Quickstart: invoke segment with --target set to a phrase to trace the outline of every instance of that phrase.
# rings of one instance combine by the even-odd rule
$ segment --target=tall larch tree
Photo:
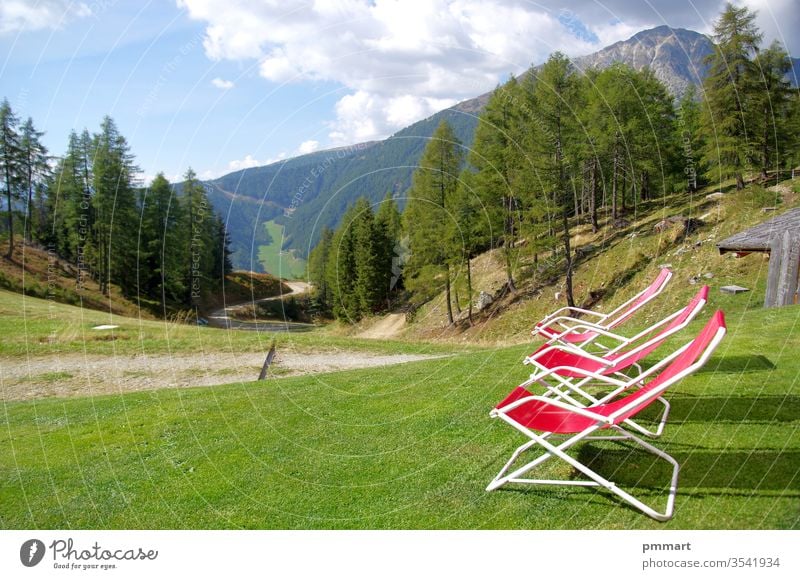
[[[7,218],[7,227],[9,239],[6,257],[11,260],[14,248],[13,209],[14,200],[18,195],[18,188],[20,179],[19,170],[20,148],[20,137],[18,131],[18,119],[6,98],[0,105],[0,178],[2,182],[6,200]]]
[[[458,184],[458,177],[463,159],[462,147],[448,122],[444,119],[436,129],[424,151],[418,167],[413,176],[410,197],[404,216],[410,239],[411,256],[408,266],[416,282],[428,283],[437,277],[436,272],[443,276],[448,324],[454,324],[451,297],[451,286],[450,265],[455,251],[445,241],[452,238],[449,231],[453,226],[451,211]],[[425,270],[434,274],[431,279],[426,279]]]
[[[20,148],[19,167],[21,187],[25,196],[26,216],[24,231],[24,236],[27,242],[32,241],[34,194],[36,188],[46,180],[49,172],[47,149],[40,141],[44,133],[35,129],[33,119],[29,117],[20,129]]]
[[[757,73],[753,60],[762,37],[755,23],[756,13],[744,6],[740,7],[727,3],[721,15],[714,25],[714,50],[707,58],[708,71],[703,83],[704,101],[702,122],[705,143],[704,158],[713,180],[719,182],[730,176],[735,178],[737,191],[744,188],[744,174],[748,165],[748,150],[756,128],[752,99],[756,85]]]

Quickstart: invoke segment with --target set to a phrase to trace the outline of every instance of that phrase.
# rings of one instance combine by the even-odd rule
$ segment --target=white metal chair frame
[[[554,331],[553,325],[559,325],[562,329],[556,337],[548,337],[549,342],[557,341],[562,344],[576,346],[572,343],[563,341],[563,337],[571,333],[575,333],[578,325],[595,333],[598,329],[607,330],[625,321],[639,309],[661,294],[673,275],[672,271],[667,268],[667,274],[663,282],[657,287],[656,291],[634,307],[628,310],[627,308],[650,290],[649,286],[610,312],[605,314],[588,309],[571,306],[565,306],[549,314],[536,324],[531,332],[533,336],[541,335],[547,337],[546,330]],[[594,321],[583,320],[575,317],[575,313],[596,317]],[[594,338],[587,340],[584,344],[592,342]],[[562,312],[569,312],[573,315],[566,315]],[[564,323],[568,321],[571,325]]]
[[[536,352],[525,359],[523,363],[534,365],[537,369],[521,386],[539,383],[546,389],[545,397],[551,396],[565,400],[576,406],[586,406],[569,394],[577,394],[590,404],[599,404],[610,400],[632,385],[642,385],[644,379],[663,366],[659,363],[645,372],[638,363],[626,364],[626,360],[653,345],[662,342],[683,329],[694,319],[707,303],[705,299],[700,299],[683,322],[663,333],[655,336],[617,358],[609,360],[608,355],[616,354],[623,348],[644,338],[659,328],[668,324],[683,313],[684,307],[630,338],[626,338],[605,330],[592,328],[600,334],[615,339],[619,344],[599,356],[578,348],[556,343]],[[607,385],[616,383],[616,389],[598,399],[583,389],[600,375],[570,366],[561,366],[550,368],[536,361],[553,350],[560,350],[589,359],[608,368],[619,366],[621,369],[636,368],[636,374],[626,374],[621,371],[615,371],[611,376],[617,376],[616,381],[606,374],[601,382]],[[670,408],[669,402],[659,396],[658,401],[665,407],[655,431],[647,430],[633,421],[628,421],[628,425],[646,436],[657,437],[662,434]],[[559,375],[564,371],[583,374],[581,379]],[[547,382],[544,378],[551,378],[557,385]]]
[[[508,483],[577,486],[600,486],[610,491],[647,515],[659,521],[669,520],[673,515],[680,465],[673,457],[622,428],[620,424],[628,421],[618,421],[619,417],[638,407],[644,408],[652,400],[659,398],[669,387],[691,374],[704,365],[726,333],[725,327],[720,327],[701,355],[694,363],[649,392],[607,416],[592,412],[592,407],[577,406],[561,400],[537,396],[524,397],[501,408],[492,409],[489,416],[499,418],[532,440],[517,448],[508,461],[487,487],[486,491],[492,491]],[[663,512],[656,510],[566,453],[569,448],[584,440],[600,440],[631,441],[672,465],[673,469],[666,506]],[[515,421],[507,413],[531,400],[535,400],[595,420],[595,424],[569,437],[558,445],[547,440],[554,434],[550,432],[537,433]],[[553,457],[560,458],[592,480],[535,479],[521,478],[528,472]],[[544,453],[535,459],[507,474],[520,455],[537,444],[544,449]],[[649,374],[666,366],[691,346],[690,342],[645,372]],[[614,436],[590,436],[604,427],[613,429],[618,433]],[[592,378],[618,386],[622,381],[596,374]],[[622,389],[632,386],[635,381],[631,380]]]

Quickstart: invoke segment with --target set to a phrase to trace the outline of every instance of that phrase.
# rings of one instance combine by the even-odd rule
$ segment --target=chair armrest
[[[573,368],[562,366],[557,366],[546,370],[542,372],[536,372],[530,375],[529,379],[521,384],[523,387],[529,384],[542,381],[549,376],[556,374],[560,370],[568,370],[574,373],[579,374],[586,378],[592,378],[598,381],[614,386],[627,388],[635,383],[636,379],[625,381],[620,380],[610,376],[604,375],[578,368]]]
[[[549,314],[540,320],[536,325],[541,326],[549,325],[553,320],[555,318],[565,315],[570,317],[574,313],[594,316],[598,318],[604,318],[608,315],[594,311],[577,307],[565,306]]]
[[[561,346],[557,344],[553,344],[525,358],[526,363],[534,363],[540,357],[553,351],[560,350],[576,355],[603,365],[608,367],[612,366],[617,362],[605,358],[599,357],[583,350]]]
[[[495,408],[490,412],[490,416],[494,417],[501,414],[505,414],[531,401],[536,401],[576,414],[607,424],[613,424],[613,420],[607,417],[593,412],[585,408],[579,407],[555,399],[532,395],[521,398],[501,408]]]

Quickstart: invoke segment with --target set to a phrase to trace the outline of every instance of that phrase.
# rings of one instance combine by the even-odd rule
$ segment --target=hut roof
[[[718,243],[717,247],[722,255],[727,252],[745,252],[770,251],[773,241],[782,237],[787,231],[796,236],[800,236],[800,207],[790,210],[767,221],[742,232],[736,234]]]

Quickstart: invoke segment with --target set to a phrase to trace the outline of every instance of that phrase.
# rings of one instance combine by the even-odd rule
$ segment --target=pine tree
[[[759,51],[754,62],[757,77],[752,103],[754,125],[752,130],[753,140],[753,148],[756,152],[756,161],[763,179],[767,178],[768,170],[773,169],[779,171],[789,156],[789,149],[793,141],[793,129],[791,121],[794,91],[786,77],[792,68],[791,59],[778,41],[774,41],[768,49]]]
[[[397,253],[400,243],[400,237],[402,225],[400,212],[391,194],[387,194],[379,206],[375,216],[376,238],[378,249],[378,284],[381,291],[381,297],[385,302],[388,309],[391,299],[391,292],[396,287],[399,280],[400,272]]]
[[[701,106],[698,98],[697,89],[694,84],[690,84],[678,103],[677,116],[677,123],[678,131],[677,140],[682,149],[683,161],[683,172],[687,189],[690,193],[696,191],[701,183],[700,177],[704,172],[700,166],[700,153],[704,148],[701,130]]]
[[[514,290],[515,251],[518,232],[518,202],[513,175],[525,175],[529,169],[521,165],[521,142],[517,137],[521,124],[519,116],[520,107],[518,83],[513,76],[507,83],[496,88],[490,97],[478,123],[468,161],[477,171],[476,185],[480,190],[480,195],[487,201],[497,238],[497,244],[502,246],[508,289]]]
[[[464,273],[469,323],[473,324],[473,291],[471,261],[477,254],[479,250],[488,247],[491,241],[491,224],[486,212],[486,206],[476,185],[476,175],[471,169],[464,169],[460,175],[457,189],[454,197],[452,214],[456,225],[452,230],[452,236],[451,245],[460,249],[457,255],[457,265]]]
[[[29,243],[32,239],[33,211],[33,199],[35,188],[47,178],[49,170],[47,151],[40,139],[45,134],[35,129],[32,118],[29,117],[22,127],[20,137],[20,160],[19,164],[21,185],[26,197],[26,216],[24,236]]]
[[[212,287],[215,273],[214,252],[214,240],[217,233],[214,215],[203,184],[198,180],[195,172],[190,167],[184,176],[182,203],[182,211],[184,218],[183,228],[186,236],[185,249],[186,253],[185,282],[186,291],[185,304],[198,306],[204,293]]]
[[[13,214],[13,201],[17,197],[20,178],[19,172],[20,154],[20,137],[17,129],[18,120],[7,99],[4,99],[0,107],[0,175],[5,191],[7,215],[7,225],[9,240],[6,256],[8,260],[12,258],[14,246]]]
[[[422,275],[426,269],[438,270],[443,275],[448,324],[454,324],[451,300],[450,264],[456,251],[445,242],[452,237],[448,232],[453,226],[451,213],[453,198],[457,189],[459,172],[463,157],[461,145],[448,122],[444,119],[437,128],[424,151],[418,168],[413,175],[410,197],[404,217],[410,238],[411,257],[408,266],[416,282],[428,284],[431,280]]]
[[[355,289],[356,267],[354,226],[357,216],[355,206],[350,206],[345,212],[339,226],[332,237],[326,270],[328,287],[332,297],[332,311],[336,318],[354,321],[360,318],[360,305]]]
[[[308,276],[310,281],[314,288],[314,297],[318,305],[322,310],[326,311],[330,310],[333,302],[333,298],[331,288],[329,284],[329,277],[327,269],[329,261],[332,241],[334,233],[330,228],[325,227],[322,231],[319,242],[310,253],[308,263]]]
[[[95,212],[94,233],[98,251],[97,268],[98,280],[102,293],[108,295],[110,282],[118,283],[126,295],[132,295],[136,288],[136,197],[133,180],[137,171],[127,143],[110,117],[104,117],[100,132],[93,137],[92,182],[93,188],[92,205]]]
[[[162,173],[158,173],[144,194],[141,205],[141,220],[138,258],[140,291],[149,297],[160,300],[162,304],[180,303],[185,295],[185,279],[183,273],[184,258],[176,249],[182,247],[184,232],[181,227],[183,223],[182,207],[175,196],[171,185]]]
[[[356,317],[377,311],[385,294],[382,286],[383,276],[381,270],[381,258],[382,244],[369,201],[365,197],[360,197],[355,204],[355,219],[352,225],[353,229],[355,268],[355,278],[354,289],[358,304],[357,309],[358,313]]]
[[[565,261],[566,295],[568,306],[574,306],[572,282],[573,259],[570,244],[569,217],[573,210],[574,205],[570,189],[570,172],[579,165],[578,159],[570,157],[581,137],[577,124],[578,85],[570,62],[563,54],[555,52],[538,72],[533,97],[538,120],[531,129],[533,147],[531,152],[543,194],[551,195],[560,217]]]
[[[702,124],[705,142],[704,159],[710,169],[713,180],[720,181],[731,175],[735,178],[737,191],[744,188],[744,172],[748,163],[748,150],[754,128],[752,110],[752,100],[757,72],[752,59],[758,49],[762,36],[755,23],[756,13],[743,6],[739,8],[728,2],[719,18],[715,23],[713,38],[716,44],[714,51],[707,57],[708,71],[703,83],[704,101]]]

